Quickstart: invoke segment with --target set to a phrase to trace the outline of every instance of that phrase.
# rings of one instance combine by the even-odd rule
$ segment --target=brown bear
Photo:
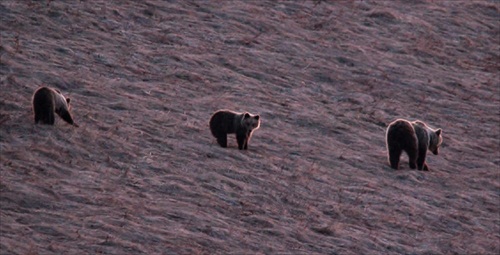
[[[210,120],[209,124],[211,132],[217,140],[218,144],[222,147],[227,147],[227,134],[235,133],[239,149],[242,150],[242,149],[247,150],[248,148],[248,143],[252,135],[253,131],[259,128],[260,124],[260,115],[253,115],[247,112],[243,113],[234,112],[229,110],[219,110],[213,114]]]
[[[443,140],[442,137],[442,129],[433,130],[421,121],[417,120],[412,122],[402,119],[398,119],[388,125],[386,136],[386,140],[388,152],[388,157],[390,165],[393,169],[398,169],[400,157],[403,151],[407,152],[409,159],[409,165],[411,169],[425,170],[429,170],[429,169],[425,161],[427,149],[431,151],[433,154],[438,155],[439,148]]]
[[[55,117],[54,113],[60,116],[63,120],[72,125],[78,127],[78,125],[74,122],[72,117],[70,113],[70,98],[66,98],[62,95],[60,91],[56,89],[45,87],[39,87],[35,92],[32,99],[34,115],[35,124],[39,123],[44,124],[53,125],[55,121]]]

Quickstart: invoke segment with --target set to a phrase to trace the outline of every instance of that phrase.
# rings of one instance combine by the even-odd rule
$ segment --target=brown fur
[[[411,169],[425,170],[429,170],[429,169],[425,161],[427,150],[430,150],[433,154],[438,155],[439,146],[441,145],[442,141],[441,129],[434,130],[430,128],[424,123],[418,120],[411,122],[403,119],[399,119],[389,124],[386,134],[386,141],[387,145],[389,162],[392,168],[397,169],[399,168],[399,161],[403,150],[408,154],[409,160],[409,165]]]
[[[247,112],[243,113],[239,113],[227,110],[219,110],[213,114],[210,120],[209,125],[212,133],[221,147],[227,147],[227,134],[235,133],[239,149],[242,150],[243,149],[248,150],[248,143],[252,135],[253,131],[259,128],[260,124],[260,115],[252,115]]]
[[[35,124],[41,123],[42,124],[54,125],[55,121],[55,117],[54,112],[58,115],[66,122],[77,127],[79,126],[74,122],[72,117],[70,113],[70,98],[65,98],[59,90],[46,87],[39,87],[35,92],[33,96],[33,104],[34,118]]]

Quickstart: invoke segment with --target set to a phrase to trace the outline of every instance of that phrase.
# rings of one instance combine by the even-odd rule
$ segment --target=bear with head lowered
[[[427,150],[430,150],[433,154],[438,155],[439,148],[443,141],[441,129],[432,129],[423,122],[418,120],[410,122],[410,121],[402,119],[398,119],[388,125],[386,136],[386,142],[388,153],[388,157],[390,165],[393,169],[399,169],[399,165],[400,157],[403,151],[407,152],[409,159],[409,165],[411,169],[426,170],[430,170],[425,161]]]

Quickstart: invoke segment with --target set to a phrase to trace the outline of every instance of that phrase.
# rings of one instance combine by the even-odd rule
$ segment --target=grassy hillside
[[[492,0],[296,1],[102,1],[26,1],[2,0],[0,10],[0,254],[500,254],[500,2]],[[388,167],[384,137],[387,124],[397,118],[418,119],[443,130],[444,141],[439,156],[428,155],[429,172],[409,170],[406,154],[398,172]],[[211,135],[207,124],[212,113],[222,108],[261,114],[262,122],[249,145],[249,151],[238,151],[235,137],[229,136],[229,148],[221,148]],[[75,128],[57,118],[55,126],[34,125],[31,104],[32,93],[41,85],[56,87],[72,100],[72,115],[80,127]]]

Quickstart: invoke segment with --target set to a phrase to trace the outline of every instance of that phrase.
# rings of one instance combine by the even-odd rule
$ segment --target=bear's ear
[[[69,104],[71,100],[69,99],[71,98],[66,98],[67,105],[68,104]]]
[[[442,131],[441,129],[437,129],[437,131],[435,132],[437,136],[440,136]]]
[[[250,118],[250,115],[247,111],[244,115],[244,119],[249,118]]]
[[[259,120],[260,116],[261,115],[257,115],[253,117],[257,120]]]

